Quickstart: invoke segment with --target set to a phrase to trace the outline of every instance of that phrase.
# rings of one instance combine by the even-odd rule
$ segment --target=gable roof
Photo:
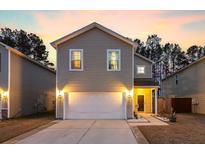
[[[31,62],[36,65],[40,66],[40,67],[45,69],[53,73],[56,73],[55,70],[53,70],[46,66],[37,61],[36,61],[22,53],[22,52],[19,51],[14,48],[11,47],[7,45],[2,42],[0,42],[0,46],[1,45],[7,49],[8,50],[21,57]]]
[[[135,53],[135,56],[137,56],[151,63],[154,63],[154,61],[150,60],[150,59],[145,57],[145,56],[140,55],[139,53]]]
[[[54,41],[50,43],[54,48],[57,48],[58,45],[68,40],[80,35],[81,34],[86,32],[94,28],[97,28],[117,38],[135,47],[137,46],[137,44],[131,40],[111,30],[95,22],[92,23],[80,29],[69,34]]]
[[[170,75],[163,79],[161,80],[163,81],[177,74],[178,73],[179,73],[185,70],[198,63],[204,60],[205,60],[205,56],[204,56],[199,59],[195,61],[180,69],[174,73]]]

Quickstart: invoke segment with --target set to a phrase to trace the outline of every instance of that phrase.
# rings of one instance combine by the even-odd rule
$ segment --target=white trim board
[[[57,110],[58,106],[58,98],[57,93],[58,95],[57,91],[59,90],[58,87],[58,55],[56,51],[56,104],[55,102],[56,106],[55,111],[57,112],[55,114],[57,119],[58,115],[58,112],[57,114],[58,108]],[[56,49],[57,51],[59,50],[57,49]]]
[[[10,118],[10,94],[11,80],[11,52],[8,48],[8,100],[7,104],[8,102],[7,107],[8,105],[8,109],[7,112],[8,110],[7,117]]]

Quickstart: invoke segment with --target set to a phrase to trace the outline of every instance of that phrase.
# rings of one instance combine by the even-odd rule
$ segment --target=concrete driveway
[[[122,120],[64,120],[66,121],[61,121],[58,123],[42,130],[36,133],[17,142],[17,143],[24,144],[133,144],[137,143],[137,142],[129,126],[126,121]]]

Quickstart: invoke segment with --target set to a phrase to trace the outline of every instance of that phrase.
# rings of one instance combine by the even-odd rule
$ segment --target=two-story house
[[[51,44],[57,51],[57,68],[56,75],[57,73],[56,82],[57,95],[56,108],[56,117],[66,119],[122,119],[133,118],[134,112],[136,111],[152,113],[155,108],[155,113],[157,113],[157,103],[153,104],[157,101],[157,90],[158,86],[152,80],[152,61],[140,55],[135,53],[137,46],[134,42],[111,30],[97,23],[93,23],[61,38],[51,43]]]

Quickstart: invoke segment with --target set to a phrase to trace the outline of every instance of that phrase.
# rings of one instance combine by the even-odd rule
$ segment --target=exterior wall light
[[[57,97],[63,97],[64,93],[63,90],[56,90]]]
[[[133,90],[126,90],[126,94],[128,98],[132,97],[133,95]]]
[[[1,97],[2,101],[6,102],[8,98],[9,94],[8,91],[1,91]]]
[[[1,101],[0,99],[1,103],[1,107],[6,108],[8,108],[8,102],[9,92],[7,91],[1,91]]]
[[[64,98],[64,91],[62,90],[56,90],[57,99],[59,103],[62,103]]]
[[[5,90],[2,94],[3,99],[7,99],[8,97],[8,92],[6,91]]]

